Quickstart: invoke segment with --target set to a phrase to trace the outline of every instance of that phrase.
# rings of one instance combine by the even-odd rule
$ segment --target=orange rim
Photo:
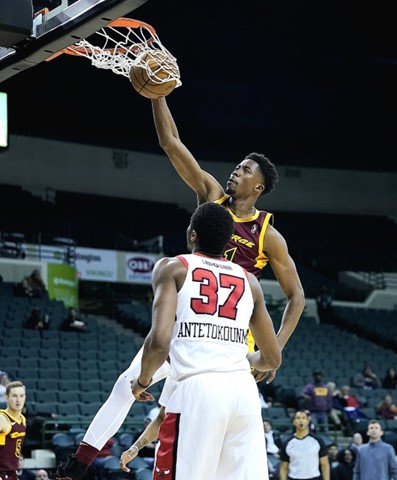
[[[128,18],[121,17],[114,20],[107,24],[101,28],[114,27],[136,28],[145,27],[153,34],[157,34],[156,33],[155,29],[150,25],[142,21]],[[66,54],[76,56],[81,56],[87,51],[93,51],[89,48],[83,48],[71,45],[55,53],[45,60],[50,61],[62,54]],[[122,53],[125,49],[120,48],[118,49],[103,49],[103,51],[110,51],[116,53]],[[138,47],[132,46],[130,50],[132,51],[137,50]],[[151,38],[147,42],[148,44],[152,43]]]

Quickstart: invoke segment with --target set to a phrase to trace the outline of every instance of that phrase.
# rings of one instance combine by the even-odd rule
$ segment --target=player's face
[[[249,195],[253,192],[255,188],[261,185],[263,186],[263,178],[258,165],[256,162],[250,159],[245,159],[235,167],[227,182],[226,193],[233,196],[236,195],[240,196]]]
[[[10,409],[12,410],[21,412],[24,406],[26,399],[26,395],[25,388],[21,387],[15,387],[10,390],[10,391],[7,398],[7,403]]]

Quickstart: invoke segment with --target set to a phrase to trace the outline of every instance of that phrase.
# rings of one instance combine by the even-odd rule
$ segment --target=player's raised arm
[[[165,97],[152,100],[152,107],[155,126],[159,141],[161,147],[167,155],[175,169],[184,181],[197,195],[198,204],[208,201],[213,201],[219,199],[224,193],[223,189],[217,180],[207,172],[202,169],[187,147],[181,142],[176,125],[167,104]]]

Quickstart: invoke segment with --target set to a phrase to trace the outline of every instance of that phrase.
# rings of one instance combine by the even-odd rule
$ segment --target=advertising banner
[[[109,250],[93,249],[91,248],[77,247],[75,252],[76,258],[76,266],[78,273],[79,279],[88,281],[117,282],[117,252]]]
[[[47,270],[48,290],[49,298],[63,301],[66,307],[73,307],[78,308],[78,281],[76,268],[69,265],[61,264],[47,264]]]
[[[152,272],[154,265],[159,257],[158,255],[148,254],[138,252],[136,253],[129,253],[125,254],[125,281],[146,284],[150,284]]]

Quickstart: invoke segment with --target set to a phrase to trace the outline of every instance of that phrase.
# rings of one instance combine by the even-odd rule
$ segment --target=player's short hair
[[[279,179],[278,173],[275,166],[265,155],[254,152],[252,152],[245,157],[245,159],[250,159],[256,162],[258,165],[264,180],[264,189],[260,195],[265,195],[271,192],[275,189],[275,186]]]
[[[20,381],[13,381],[9,383],[8,383],[6,387],[6,392],[5,392],[7,396],[8,396],[11,390],[12,389],[18,387],[23,387],[26,391],[26,388],[24,384]]]
[[[192,215],[190,224],[191,228],[197,232],[200,248],[209,253],[222,254],[228,241],[232,235],[234,228],[234,223],[232,217],[226,208],[216,203],[206,202],[198,207]]]

